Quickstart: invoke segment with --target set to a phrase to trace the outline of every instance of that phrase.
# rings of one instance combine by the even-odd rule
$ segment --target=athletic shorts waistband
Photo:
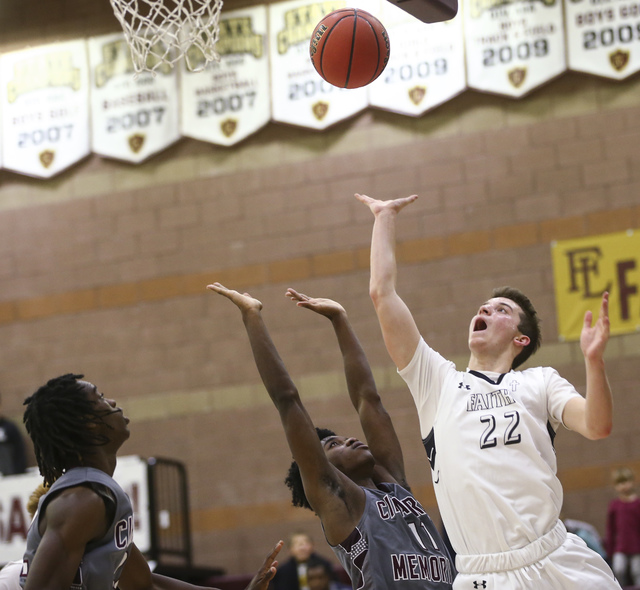
[[[457,554],[456,559],[456,567],[459,573],[466,574],[475,574],[513,570],[531,565],[541,560],[561,546],[567,537],[567,530],[560,519],[551,531],[527,545],[521,548],[501,553],[489,554],[463,555]]]

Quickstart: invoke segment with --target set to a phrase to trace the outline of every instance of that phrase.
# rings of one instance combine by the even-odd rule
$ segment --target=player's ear
[[[520,334],[514,338],[514,343],[518,346],[525,348],[530,342],[530,338],[524,334]]]

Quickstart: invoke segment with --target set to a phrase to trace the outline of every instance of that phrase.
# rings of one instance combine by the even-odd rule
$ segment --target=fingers
[[[603,294],[600,311],[600,317],[604,320],[608,320],[609,314],[609,293],[605,291]]]
[[[292,288],[288,288],[285,294],[287,296],[291,299],[297,301],[301,301],[310,299],[305,295],[296,291],[296,290]]]
[[[221,284],[217,282],[215,282],[215,283],[207,285],[207,287],[206,288],[220,294],[225,294],[229,290]]]
[[[267,557],[267,562],[272,561],[273,561],[278,554],[282,548],[284,544],[284,540],[279,540],[274,547]]]
[[[268,582],[275,574],[278,561],[275,559],[282,548],[284,544],[284,540],[280,540],[274,547],[270,553],[267,556],[263,564],[263,568],[265,571],[265,578]]]
[[[592,311],[588,310],[585,312],[584,319],[584,328],[591,328],[592,325],[593,315]]]
[[[233,299],[235,295],[239,295],[240,294],[236,291],[228,288],[217,282],[206,286],[210,290],[211,290],[228,298]],[[248,296],[246,293],[243,295]]]
[[[285,295],[289,297],[291,300],[296,302],[298,306],[310,308],[312,307],[315,301],[314,299],[302,293],[297,292],[294,288],[288,288]]]

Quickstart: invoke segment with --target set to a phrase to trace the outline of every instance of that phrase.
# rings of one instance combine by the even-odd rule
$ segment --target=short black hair
[[[298,465],[294,460],[290,466],[284,482],[291,491],[292,497],[292,505],[298,507],[302,507],[313,510],[307,499],[304,489],[300,472]],[[329,429],[315,427],[320,441],[330,436],[336,436],[336,433]]]
[[[315,555],[311,555],[306,563],[307,567],[307,571],[313,568],[322,568],[331,580],[335,580],[336,576],[331,564],[324,559],[320,558]]]
[[[517,329],[524,335],[528,336],[530,340],[529,344],[514,358],[512,365],[512,370],[521,365],[533,355],[540,347],[542,340],[540,325],[540,321],[533,305],[527,296],[518,289],[513,287],[506,286],[493,289],[493,297],[501,297],[509,299],[515,302],[522,310],[520,314],[520,322]]]
[[[84,455],[91,454],[94,447],[108,444],[108,437],[102,434],[92,432],[86,425],[101,423],[105,413],[96,411],[95,407],[87,395],[87,389],[78,382],[85,375],[69,373],[50,380],[24,401],[26,407],[23,420],[27,430],[33,442],[36,459],[45,484],[50,485],[68,469],[81,463]]]

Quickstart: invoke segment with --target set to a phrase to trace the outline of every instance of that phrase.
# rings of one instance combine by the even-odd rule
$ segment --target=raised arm
[[[370,262],[370,295],[378,317],[386,347],[393,361],[400,370],[406,367],[413,357],[420,339],[420,333],[408,307],[396,292],[396,280],[397,268],[395,252],[395,225],[397,213],[416,199],[416,195],[389,201],[379,201],[365,195],[355,194],[358,200],[369,207],[375,218],[372,235]]]
[[[376,461],[377,471],[374,477],[377,481],[395,481],[406,487],[404,464],[401,447],[390,417],[383,406],[365,353],[348,319],[347,313],[340,304],[330,299],[312,298],[289,288],[285,294],[299,306],[313,311],[328,318],[332,324],[341,350],[349,395],[352,403],[357,412],[369,447]]]
[[[589,310],[585,315],[580,342],[585,361],[586,373],[586,398],[573,398],[566,404],[563,414],[563,421],[568,428],[575,431],[592,440],[606,438],[612,430],[613,414],[613,405],[612,394],[605,370],[604,353],[609,336],[608,293],[603,294],[598,320],[592,326],[593,314]]]
[[[267,391],[278,411],[292,455],[299,467],[307,499],[322,521],[328,540],[334,544],[340,543],[348,536],[359,521],[364,509],[365,496],[363,490],[329,462],[310,418],[300,399],[297,389],[279,355],[263,321],[261,313],[262,304],[247,294],[242,294],[215,283],[207,287],[232,301],[240,310],[258,370]]]

